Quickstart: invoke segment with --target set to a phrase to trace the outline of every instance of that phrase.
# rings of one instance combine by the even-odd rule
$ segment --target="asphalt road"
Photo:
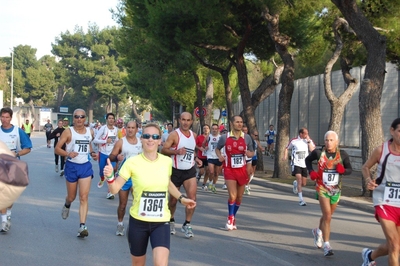
[[[178,229],[176,235],[171,237],[170,265],[344,265],[361,265],[361,250],[365,247],[373,247],[384,241],[383,232],[371,213],[357,206],[339,205],[332,222],[331,244],[336,254],[327,258],[322,255],[324,251],[314,248],[311,229],[317,226],[320,218],[320,209],[317,201],[311,198],[305,198],[308,204],[305,208],[298,205],[298,198],[291,191],[291,186],[271,184],[255,177],[252,186],[251,195],[245,196],[237,216],[238,231],[224,231],[227,213],[227,192],[220,189],[222,180],[218,184],[217,193],[202,192],[199,185],[196,211],[192,223],[195,238],[187,240]],[[131,265],[130,255],[126,238],[115,236],[117,220],[116,213],[118,198],[111,200],[106,199],[107,188],[98,189],[96,185],[98,180],[98,165],[94,162],[95,175],[89,197],[89,212],[87,222],[89,237],[80,240],[76,235],[79,226],[78,209],[78,200],[72,204],[69,218],[65,221],[61,217],[61,211],[66,193],[65,182],[54,170],[53,149],[46,148],[44,134],[35,133],[32,137],[34,148],[32,152],[21,158],[29,163],[30,177],[30,185],[15,204],[12,211],[12,226],[10,231],[0,235],[0,265]],[[177,230],[184,219],[184,207],[178,206],[176,214]],[[152,265],[151,249],[148,248],[147,265]],[[378,265],[387,265],[386,257],[377,261]],[[125,215],[125,225],[128,221],[128,215]]]

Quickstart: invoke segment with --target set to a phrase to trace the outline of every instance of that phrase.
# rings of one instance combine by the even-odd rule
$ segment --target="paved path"
[[[224,230],[227,213],[227,192],[220,189],[223,180],[218,181],[218,190],[216,194],[201,191],[199,183],[197,198],[198,205],[192,222],[195,238],[188,240],[178,230],[177,234],[171,237],[170,265],[202,265],[361,265],[360,251],[365,247],[373,247],[384,240],[381,229],[372,214],[361,209],[356,205],[352,207],[342,206],[335,212],[332,225],[331,244],[336,251],[335,255],[329,258],[324,257],[321,250],[315,249],[312,243],[311,228],[317,226],[320,215],[319,203],[311,197],[307,199],[308,206],[300,207],[290,185],[272,183],[255,177],[250,196],[245,196],[237,217],[238,230],[229,232]],[[53,149],[46,149],[44,136],[34,134],[32,138],[35,147],[32,152],[21,159],[28,161],[30,173],[30,184],[13,208],[11,231],[5,234],[0,234],[0,265],[61,265],[130,265],[130,255],[126,238],[115,236],[117,200],[105,200],[106,186],[101,189],[96,188],[97,177],[93,180],[89,197],[89,213],[87,223],[89,231],[89,238],[79,239],[75,236],[79,225],[77,201],[72,204],[69,218],[65,221],[61,217],[61,210],[66,192],[64,179],[54,172]],[[176,216],[178,229],[184,218],[184,207],[178,206]],[[147,265],[153,265],[150,247],[148,251]],[[379,265],[385,265],[386,259],[377,261]],[[99,171],[96,163],[94,163],[95,172]],[[125,224],[129,221],[126,214]]]

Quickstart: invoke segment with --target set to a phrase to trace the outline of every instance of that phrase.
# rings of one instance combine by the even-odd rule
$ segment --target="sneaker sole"
[[[78,236],[76,237],[82,238],[87,237],[89,235],[87,230],[83,230],[85,231],[80,232]]]
[[[314,239],[314,246],[318,248],[319,249],[323,248],[322,247],[322,245],[320,246],[318,246],[316,240],[315,242],[316,234],[318,233],[314,233],[314,230],[312,230],[312,232]]]
[[[228,231],[230,231],[234,230],[233,227],[231,227],[227,225],[225,225],[225,229]]]
[[[326,254],[323,255],[325,256],[328,257],[326,256],[330,256],[334,255],[334,253],[332,250],[330,251]]]

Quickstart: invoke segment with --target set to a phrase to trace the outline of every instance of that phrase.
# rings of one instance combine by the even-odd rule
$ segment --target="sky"
[[[100,29],[110,26],[117,26],[117,24],[112,18],[110,9],[116,9],[119,0],[70,0],[66,1],[58,0],[0,0],[0,57],[10,56],[12,48],[21,45],[28,45],[37,50],[36,56],[38,60],[45,55],[51,55],[51,43],[55,43],[55,38],[68,30],[73,34],[75,26],[82,27],[86,33],[89,23],[96,23]]]

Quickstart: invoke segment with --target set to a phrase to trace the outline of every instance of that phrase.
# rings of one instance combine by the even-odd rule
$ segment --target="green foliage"
[[[126,98],[126,87],[123,81],[126,75],[122,66],[119,61],[119,54],[115,48],[115,37],[117,33],[117,28],[108,28],[101,30],[94,24],[89,26],[87,33],[84,33],[83,28],[76,28],[73,34],[69,32],[62,33],[53,46],[53,54],[60,58],[60,63],[67,71],[67,76],[60,68],[58,73],[60,77],[63,77],[63,82],[68,82],[70,86],[74,88],[75,93],[82,96],[86,101],[81,104],[93,108],[94,103],[102,99],[106,101],[111,98],[119,102]]]

